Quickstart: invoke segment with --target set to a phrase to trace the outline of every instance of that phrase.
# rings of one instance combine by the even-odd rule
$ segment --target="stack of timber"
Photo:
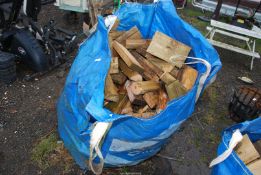
[[[251,172],[255,175],[261,175],[261,161],[260,157],[261,151],[261,140],[257,141],[254,143],[253,144],[246,133],[243,137],[243,139],[238,145],[235,150],[240,159],[242,160]]]
[[[184,95],[191,89],[192,89],[199,73],[193,68],[184,64],[185,61],[191,49],[190,47],[178,41],[177,41],[162,33],[156,32],[152,39],[144,39],[136,26],[127,31],[117,31],[119,22],[117,19],[109,34],[109,40],[112,56],[110,69],[106,79],[105,88],[105,107],[115,113],[128,115],[136,117],[148,118],[153,116],[166,108],[168,101],[175,99]]]

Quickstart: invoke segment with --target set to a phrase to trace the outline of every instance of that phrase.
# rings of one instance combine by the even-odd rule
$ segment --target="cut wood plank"
[[[111,77],[109,73],[106,78],[105,89],[105,99],[110,101],[117,102],[119,101],[119,95],[117,91],[118,91],[117,87],[115,86]]]
[[[254,145],[259,154],[261,155],[261,140],[257,141],[254,143]]]
[[[134,27],[129,30],[125,32],[117,38],[116,37],[116,41],[124,45],[124,47],[126,43],[126,39],[129,38],[129,37],[137,32],[139,32],[138,28],[136,26]]]
[[[171,64],[165,61],[159,59],[155,57],[149,57],[148,60],[156,66],[160,68],[163,72],[170,72],[176,67]]]
[[[120,72],[116,74],[111,74],[111,75],[113,82],[119,85],[122,85],[126,82],[127,78],[122,72]]]
[[[131,53],[136,59],[144,69],[144,73],[143,71],[142,75],[145,80],[150,80],[159,81],[159,77],[157,75],[154,71],[149,64],[149,63],[145,58],[135,51],[131,51]]]
[[[134,95],[146,94],[144,93],[157,90],[159,90],[161,87],[159,82],[152,81],[153,80],[149,81],[135,82],[133,82],[130,84],[130,88]]]
[[[125,47],[116,41],[114,41],[112,45],[113,45],[113,47],[117,52],[125,63],[126,63],[128,67],[135,71],[139,72],[139,73],[144,71],[144,69],[135,58]]]
[[[147,68],[148,67],[152,70],[160,77],[164,72],[163,70],[162,70],[157,66],[147,59],[143,59],[143,60],[146,64]],[[136,52],[140,54],[143,58],[148,58],[146,57],[147,53],[145,49],[139,48],[140,49],[136,49]]]
[[[142,81],[143,78],[142,77],[139,73],[131,69],[125,64],[123,60],[120,59],[119,62],[120,69],[122,70],[123,74],[127,76],[130,80],[135,81]]]
[[[173,77],[170,73],[166,72],[162,74],[160,78],[166,85],[168,85],[172,83],[177,80],[177,79]]]
[[[153,64],[154,66],[153,70],[154,69],[158,76],[160,76],[165,72],[171,72],[171,70],[176,66],[174,66],[171,64],[150,54],[149,52],[148,54],[146,50],[142,48],[138,48],[136,51],[141,55],[147,59],[151,64],[152,62],[152,66]]]
[[[112,31],[109,33],[109,37],[113,40],[112,41],[116,39],[124,33],[121,31]]]
[[[128,101],[128,97],[126,94],[124,95],[123,96],[119,101],[116,107],[112,109],[112,112],[119,114],[120,114],[120,113],[126,104],[129,100]]]
[[[127,39],[126,42],[126,48],[129,49],[134,49],[143,48],[147,49],[151,41],[152,40],[140,39]]]
[[[180,69],[179,69],[175,67],[170,71],[170,73],[171,75],[177,79],[178,79],[178,74],[179,76]]]
[[[128,99],[128,102],[126,104],[123,108],[121,112],[121,114],[126,114],[134,112],[133,111],[132,106],[130,101]]]
[[[180,80],[181,84],[188,90],[192,89],[192,88],[194,85],[197,78],[198,74],[197,70],[193,69],[192,67],[188,66],[185,65],[181,72],[181,76],[179,80]]]
[[[175,40],[168,36],[160,32],[156,32],[154,35],[150,45],[149,46],[147,50],[147,52],[164,60],[178,67],[181,67],[186,59],[191,49],[191,48],[184,44]]]
[[[138,31],[136,32],[127,38],[130,39],[142,39],[141,33]]]
[[[151,91],[153,92],[148,92],[143,95],[143,98],[151,109],[153,109],[157,106],[159,99],[159,95],[157,91]]]
[[[260,158],[260,155],[259,154],[252,143],[247,134],[246,133],[243,137],[242,141],[239,143],[236,149],[236,152],[241,160],[246,164],[247,164],[255,160],[256,159]]]
[[[146,68],[150,70],[148,71],[154,72],[165,84],[169,84],[176,80],[176,78],[175,78],[167,72],[163,73],[165,72],[163,71],[158,67],[152,63],[148,60],[143,57],[141,58],[143,59],[138,59],[140,57],[136,55],[134,55],[137,59],[144,68],[146,71]],[[146,57],[146,55],[143,49],[137,49],[137,53],[142,54],[140,55],[145,55]],[[156,81],[158,80],[156,79],[151,79]],[[165,62],[165,61],[160,60],[161,62]],[[171,65],[172,69],[174,66]],[[170,64],[168,63],[166,62],[167,64]],[[132,53],[134,54],[133,51]],[[141,63],[142,62],[144,63]]]
[[[258,159],[252,162],[247,165],[248,169],[254,174],[252,175],[261,175],[261,159]]]
[[[165,85],[165,86],[169,99],[172,100],[185,94],[186,94],[186,90],[184,86],[183,88],[183,85],[177,80],[168,85]]]
[[[110,74],[114,74],[119,73],[119,68],[118,57],[112,57],[110,67],[110,71],[109,72]]]
[[[135,105],[142,106],[146,104],[146,103],[143,98],[142,95],[134,95],[131,89],[130,90],[130,85],[131,83],[128,79],[125,84],[125,88],[126,88],[129,99],[131,103]]]
[[[162,89],[160,89],[159,92],[159,100],[156,110],[157,113],[159,113],[167,107],[168,97],[164,90]]]

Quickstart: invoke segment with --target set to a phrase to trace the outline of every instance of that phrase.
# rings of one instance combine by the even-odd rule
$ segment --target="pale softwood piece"
[[[177,80],[168,85],[165,85],[166,90],[169,98],[171,100],[181,96],[185,94],[186,92],[186,90],[181,83]]]
[[[252,143],[247,134],[246,133],[243,137],[242,141],[239,143],[236,149],[236,152],[240,159],[246,164],[247,164],[255,160],[256,158],[257,160],[260,156],[259,154]]]
[[[116,41],[114,41],[112,45],[113,45],[113,47],[120,56],[125,63],[126,63],[129,68],[138,72],[143,72],[144,70],[144,69],[135,58],[125,47]]]
[[[248,169],[254,174],[252,175],[261,175],[261,159],[258,159],[248,164],[247,165]]]
[[[194,85],[197,78],[198,74],[197,70],[196,70],[189,66],[184,66],[184,69],[182,69],[181,74],[180,81],[183,86],[188,90],[192,89],[192,88]]]
[[[153,109],[157,106],[159,99],[159,95],[157,91],[151,91],[153,92],[148,92],[143,95],[143,98],[151,109]]]
[[[109,73],[112,74],[120,73],[119,72],[119,68],[118,57],[112,57],[111,64],[110,65],[110,69]]]
[[[166,62],[160,59],[159,59],[152,55],[146,52],[146,50],[142,48],[138,48],[136,51],[145,58],[147,59],[145,60],[148,64],[152,70],[154,70],[155,73],[159,76],[160,76],[165,72],[170,72],[173,68],[174,66],[169,63]]]
[[[181,67],[186,59],[191,49],[191,48],[184,44],[175,40],[168,36],[160,32],[156,32],[154,35],[150,45],[149,46],[147,50],[147,52],[172,64],[178,67]]]
[[[146,104],[146,103],[143,98],[142,95],[134,95],[130,87],[131,82],[128,80],[127,80],[125,84],[125,88],[127,91],[128,96],[130,101],[132,104],[141,106]]]
[[[124,45],[124,47],[126,43],[126,39],[127,39],[132,35],[140,31],[138,29],[136,26],[134,27],[129,30],[125,32],[117,38],[116,37],[116,41]]]
[[[118,102],[119,100],[119,95],[117,91],[118,91],[117,87],[115,86],[111,77],[109,73],[106,78],[105,89],[105,99],[109,101]]]
[[[166,85],[168,85],[175,81],[176,81],[176,77],[175,79],[170,73],[166,72],[162,74],[160,78]]]
[[[119,85],[122,85],[126,82],[127,78],[122,72],[120,72],[116,74],[111,74],[111,75],[113,82]]]
[[[133,82],[130,84],[130,88],[133,94],[136,95],[145,94],[147,92],[158,90],[161,88],[160,83],[153,81],[144,81],[140,82]]]
[[[145,80],[150,80],[159,81],[159,78],[152,68],[147,60],[142,56],[138,53],[134,51],[131,52],[132,54],[144,69],[144,73],[143,71],[142,75]]]
[[[129,49],[135,49],[142,48],[147,49],[151,41],[152,40],[140,39],[127,39],[126,42],[126,48]]]
[[[136,32],[127,38],[130,39],[142,39],[141,33],[138,31]]]
[[[125,61],[119,60],[119,64],[121,71],[122,69],[123,74],[127,76],[130,80],[135,81],[142,81],[143,78],[142,77],[139,73],[129,68],[124,62]]]

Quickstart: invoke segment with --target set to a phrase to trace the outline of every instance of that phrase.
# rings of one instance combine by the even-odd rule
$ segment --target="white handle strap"
[[[239,129],[237,129],[233,134],[231,140],[230,140],[228,149],[216,158],[213,160],[211,162],[209,166],[210,168],[222,162],[227,159],[232,152],[233,150],[236,146],[243,138],[242,134],[241,134]]]
[[[198,87],[196,97],[196,101],[197,101],[199,97],[204,86],[206,80],[210,74],[211,70],[211,64],[207,61],[201,58],[185,56],[183,55],[174,55],[169,59],[175,61],[180,61],[185,60],[180,58],[180,57],[184,57],[189,58],[195,60],[196,60],[196,61],[185,63],[183,64],[195,64],[200,63],[205,65],[206,69],[206,70],[202,75],[200,78]]]
[[[98,174],[98,175],[102,173],[104,163],[104,159],[100,149],[102,142],[102,141],[105,136],[107,132],[110,128],[112,124],[113,123],[98,122],[94,124],[94,128],[91,134],[90,143],[90,149],[89,166],[90,168],[94,174]],[[98,155],[100,161],[98,164],[94,164],[93,161]]]

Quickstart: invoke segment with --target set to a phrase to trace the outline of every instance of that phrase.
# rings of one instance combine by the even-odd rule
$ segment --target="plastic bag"
[[[151,38],[156,31],[162,32],[175,39],[184,43],[192,48],[189,56],[203,59],[187,59],[187,63],[194,62],[193,67],[199,72],[199,76],[193,88],[185,95],[168,102],[167,108],[151,118],[146,119],[123,115],[115,114],[103,107],[105,79],[109,69],[111,59],[111,55],[108,42],[108,31],[106,26],[102,17],[99,17],[96,32],[87,40],[81,45],[76,58],[68,75],[65,86],[58,103],[58,125],[60,136],[63,140],[65,145],[81,168],[85,168],[89,165],[85,161],[94,159],[94,163],[104,164],[111,167],[118,166],[134,165],[156,154],[161,148],[167,140],[192,113],[194,109],[197,98],[206,86],[214,80],[216,74],[221,67],[221,63],[217,52],[199,32],[180,18],[177,14],[172,2],[169,0],[150,4],[127,3],[123,4],[119,10],[114,14],[119,18],[120,22],[118,30],[128,30],[136,25],[142,34],[143,38]]]

